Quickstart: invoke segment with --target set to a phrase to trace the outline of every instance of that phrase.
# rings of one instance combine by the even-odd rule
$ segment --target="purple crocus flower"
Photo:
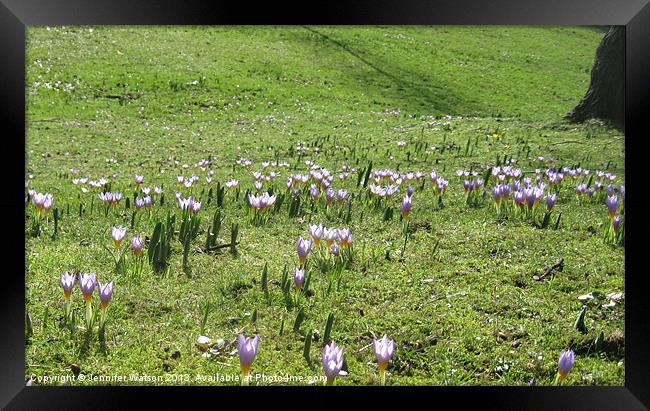
[[[54,198],[51,194],[47,193],[45,194],[45,198],[43,202],[43,209],[47,214],[53,206],[54,204]]]
[[[143,182],[144,178],[142,175],[135,175],[134,180],[136,186],[138,186]]]
[[[43,208],[46,196],[44,194],[40,193],[34,193],[32,196],[32,202],[34,205],[38,213]]]
[[[94,290],[96,286],[96,277],[94,273],[86,274],[78,273],[78,280],[79,286],[81,291],[84,296],[84,300],[88,303],[92,300],[92,295]]]
[[[64,291],[65,298],[69,301],[75,284],[76,277],[74,275],[67,273],[69,272],[64,272],[61,277],[60,282],[62,287]]]
[[[313,199],[316,200],[320,193],[319,189],[317,188],[319,187],[314,184],[313,183],[310,187],[310,193]]]
[[[132,240],[132,248],[136,256],[140,256],[143,246],[143,241],[142,237],[133,237]]]
[[[240,334],[238,337],[238,349],[240,364],[241,373],[245,376],[249,374],[253,362],[257,354],[258,350],[259,339],[259,335],[255,335],[254,339]]]
[[[324,228],[323,231],[323,238],[324,238],[328,248],[331,247],[332,243],[338,239],[338,230],[335,228]]]
[[[303,286],[305,281],[305,270],[297,267],[294,270],[293,283],[294,281],[294,288],[298,290],[302,289]]]
[[[336,198],[339,204],[342,204],[345,199],[347,195],[347,190],[341,189],[339,190],[338,190],[336,194]]]
[[[439,177],[436,184],[438,194],[442,194],[444,191],[448,186],[448,181],[441,177]]]
[[[606,203],[609,212],[610,218],[612,218],[613,219],[616,212],[617,206],[617,197],[616,195],[612,195],[607,198]]]
[[[339,247],[337,243],[332,243],[329,248],[329,252],[334,256],[338,256],[340,251]]]
[[[607,195],[610,196],[614,195],[615,191],[614,186],[610,184],[609,184],[605,187]]]
[[[407,196],[410,197],[413,195],[414,191],[414,187],[410,185],[407,188]]]
[[[333,188],[329,187],[326,192],[325,199],[326,199],[326,203],[329,205],[332,203],[335,196],[335,191]]]
[[[112,230],[112,237],[114,241],[115,248],[119,248],[122,241],[126,233],[127,229],[124,227],[119,226],[121,227],[113,227]]]
[[[405,197],[404,196],[400,205],[400,210],[403,220],[407,220],[412,207],[412,203],[411,196],[407,195]]]
[[[500,185],[495,185],[493,188],[492,192],[493,200],[498,204],[500,203],[502,195],[502,186]]]
[[[304,265],[306,258],[309,253],[311,249],[312,243],[309,239],[304,239],[300,236],[297,241],[297,250],[299,258],[300,264]]]
[[[532,209],[535,203],[536,198],[535,195],[534,190],[531,188],[525,188],[524,191],[524,195],[526,200],[526,204],[529,209]]]
[[[145,204],[145,202],[143,198],[139,198],[139,197],[135,199],[134,204],[136,210],[138,210],[144,206]]]
[[[100,298],[100,309],[106,309],[112,297],[113,293],[113,285],[114,287],[113,281],[103,285],[98,281],[98,285],[97,287]]]
[[[525,195],[523,191],[515,191],[513,195],[513,199],[517,207],[521,207],[525,200]]]
[[[555,194],[547,193],[546,199],[546,203],[548,211],[551,211],[556,203],[557,195]]]
[[[322,362],[324,372],[327,378],[327,385],[331,385],[333,383],[334,379],[340,372],[342,368],[343,364],[343,356],[344,350],[342,347],[338,347],[333,340],[329,345],[326,345],[323,351]]]
[[[352,235],[349,229],[347,228],[343,228],[345,229],[339,229],[338,232],[338,236],[339,246],[342,247],[348,247],[352,245]]]
[[[308,231],[315,245],[318,246],[323,235],[323,228],[322,224],[317,225],[313,224],[315,225],[310,225]]]
[[[558,370],[560,377],[560,381],[564,380],[569,372],[573,368],[575,361],[575,353],[571,350],[567,350],[563,349],[561,352],[558,363]]]
[[[620,225],[621,221],[621,217],[618,215],[616,216],[615,216],[612,222],[613,227],[615,232],[618,232]]]
[[[375,339],[373,341],[374,350],[375,354],[378,364],[380,372],[383,373],[386,369],[391,358],[393,354],[394,348],[394,341],[388,339],[387,335],[384,335],[382,339],[379,340]]]

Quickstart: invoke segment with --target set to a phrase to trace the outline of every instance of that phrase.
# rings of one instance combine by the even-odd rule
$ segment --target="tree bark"
[[[599,118],[622,130],[624,129],[624,84],[625,62],[624,58],[625,44],[625,26],[612,26],[604,36],[596,51],[595,61],[591,73],[591,80],[588,90],[585,95],[575,108],[567,115],[568,119],[575,122],[583,122],[591,118]]]

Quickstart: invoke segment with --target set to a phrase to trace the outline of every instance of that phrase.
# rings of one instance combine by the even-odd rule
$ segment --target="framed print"
[[[45,407],[55,402],[94,403],[107,386],[118,402],[156,387],[154,397],[233,395],[237,399],[253,388],[268,396],[331,390],[341,393],[371,390],[374,397],[398,390],[461,404],[471,398],[498,408],[546,409],[550,403],[578,409],[645,409],[648,405],[648,308],[642,263],[641,168],[646,106],[650,7],[643,2],[539,2],[362,2],[345,5],[317,3],[308,15],[287,14],[288,6],[190,3],[1,1],[0,26],[4,59],[0,95],[8,153],[5,168],[8,191],[1,205],[7,220],[22,228],[24,246],[6,229],[5,260],[19,263],[4,279],[1,403],[11,408]]]

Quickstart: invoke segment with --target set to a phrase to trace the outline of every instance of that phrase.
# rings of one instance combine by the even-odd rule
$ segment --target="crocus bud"
[[[75,276],[66,272],[64,272],[61,277],[60,282],[62,287],[64,291],[65,298],[69,301],[75,284]]]
[[[556,202],[557,196],[556,194],[547,193],[546,200],[547,207],[548,211],[551,211],[553,208]]]
[[[297,250],[299,258],[300,263],[302,266],[305,262],[306,258],[309,253],[311,249],[312,244],[310,240],[299,237],[297,241]]]
[[[560,378],[560,382],[564,380],[569,372],[573,368],[575,361],[575,356],[573,350],[562,350],[559,358],[558,365],[558,370]]]
[[[103,285],[98,280],[98,293],[100,297],[100,309],[106,309],[112,297],[113,291],[113,285],[114,287],[113,281]]]
[[[244,337],[241,333],[238,337],[238,350],[240,362],[240,368],[241,372],[244,377],[248,376],[253,362],[256,356],[258,350],[259,336],[256,334],[254,338]]]
[[[617,206],[617,197],[616,195],[612,195],[607,198],[606,204],[609,212],[610,218],[612,218],[613,219],[616,212]]]
[[[293,283],[294,281],[294,288],[298,290],[302,289],[303,286],[305,281],[305,273],[304,269],[301,269],[297,267],[294,270]]]
[[[132,245],[133,251],[136,256],[140,256],[143,246],[143,241],[142,237],[133,237],[132,240]]]
[[[412,207],[412,203],[411,196],[407,195],[405,197],[404,196],[400,205],[400,210],[403,220],[407,220]]]

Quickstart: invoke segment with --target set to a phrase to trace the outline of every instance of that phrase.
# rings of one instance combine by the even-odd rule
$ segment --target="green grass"
[[[30,186],[53,194],[62,217],[55,240],[51,220],[39,238],[31,237],[26,219],[26,307],[34,327],[26,346],[26,375],[73,375],[71,364],[77,364],[85,377],[133,374],[163,376],[164,384],[196,384],[195,375],[238,374],[238,358],[231,345],[224,354],[206,360],[196,346],[207,301],[213,304],[202,334],[231,343],[238,333],[260,333],[260,349],[252,370],[269,375],[321,376],[322,335],[329,312],[335,316],[331,337],[345,348],[348,375],[337,378],[336,385],[377,384],[371,334],[393,337],[398,348],[389,368],[388,385],[526,385],[534,376],[541,385],[552,384],[561,348],[575,348],[577,362],[566,383],[573,385],[622,385],[624,381],[624,299],[613,307],[602,307],[609,292],[624,292],[624,247],[608,245],[600,234],[608,220],[603,202],[577,203],[572,180],[560,194],[554,215],[562,213],[559,228],[540,229],[518,218],[497,218],[489,196],[481,207],[467,207],[457,169],[485,170],[507,154],[528,176],[536,168],[580,165],[617,174],[617,186],[624,182],[624,135],[595,121],[580,126],[562,120],[586,92],[595,50],[604,32],[584,27],[67,27],[31,27],[27,33],[27,173],[33,175]],[[103,246],[111,247],[110,226],[130,225],[131,211],[122,204],[105,218],[95,194],[83,194],[70,182],[74,177],[109,178],[113,190],[132,198],[134,173],[145,174],[144,186],[163,186],[167,202],[129,231],[151,236],[155,221],[175,211],[176,175],[200,175],[196,196],[206,184],[196,162],[211,157],[215,183],[238,177],[242,186],[240,202],[227,193],[219,243],[229,242],[231,223],[240,224],[238,255],[200,253],[216,205],[203,200],[202,225],[190,256],[191,278],[183,272],[181,243],[175,238],[170,269],[163,275],[153,274],[147,265],[141,279],[115,274],[113,260]],[[442,210],[437,207],[429,184],[414,194],[410,238],[404,254],[398,208],[392,220],[354,200],[350,224],[319,209],[290,219],[286,202],[264,227],[250,226],[243,197],[262,161],[277,159],[297,168],[280,170],[275,189],[283,192],[287,174],[306,171],[308,158],[336,173],[344,163],[361,170],[372,160],[374,169],[436,171],[450,181]],[[287,309],[278,284],[285,264],[290,271],[297,263],[295,238],[306,235],[309,221],[340,227],[349,226],[355,238],[355,263],[345,271],[341,289],[326,296],[327,275],[312,268],[311,296],[300,301],[307,315],[298,333],[292,331],[297,309]],[[115,280],[115,294],[109,308],[105,344],[84,341],[84,330],[63,328],[63,293],[58,281],[62,271],[96,272],[102,282]],[[303,357],[303,335],[318,330],[321,339],[312,342],[310,367]],[[532,277],[564,257],[564,269],[538,282]],[[347,182],[334,181],[333,186],[366,195],[353,174]],[[572,327],[583,305],[588,304],[585,335]],[[83,323],[83,303],[77,286],[73,299],[79,323]],[[292,152],[298,142],[321,149],[299,157]],[[603,330],[606,348],[598,353],[588,345]],[[241,155],[254,161],[251,172],[232,165]],[[263,266],[268,263],[269,297],[262,290],[260,282]],[[592,291],[598,298],[583,304],[577,297]],[[88,379],[74,384],[106,384]],[[494,132],[504,133],[499,139],[485,137]],[[392,202],[398,207],[404,188]],[[126,382],[130,384],[158,384],[162,382]],[[86,209],[79,218],[79,203]]]

